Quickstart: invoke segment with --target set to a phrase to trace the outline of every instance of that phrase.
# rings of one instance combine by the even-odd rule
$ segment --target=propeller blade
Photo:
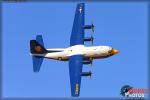
[[[92,46],[94,44],[93,40],[94,42],[94,38],[95,37],[91,36],[92,41],[91,39]]]
[[[93,61],[92,60],[90,66],[92,66],[93,65]]]
[[[91,28],[93,33],[94,33],[94,29],[95,27],[93,23],[93,20],[91,23],[92,28],[91,26]]]
[[[90,80],[91,78],[93,73],[90,71],[91,75],[90,76]]]

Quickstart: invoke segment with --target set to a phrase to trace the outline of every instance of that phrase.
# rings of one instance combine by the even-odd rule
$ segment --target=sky
[[[42,34],[44,42],[46,48],[64,48],[69,47],[70,38],[76,6],[77,2],[53,2],[39,3],[29,2],[27,3],[3,3],[2,6],[2,78],[3,94],[2,92],[3,97],[66,97],[70,97],[70,88],[69,71],[68,62],[64,62],[45,59],[43,62],[41,69],[39,73],[33,73],[32,59],[30,55],[29,41],[32,39],[35,39],[36,35]],[[148,4],[145,2],[134,2],[128,3],[122,2],[123,3],[113,2],[102,2],[88,3],[88,1],[85,5],[85,23],[90,25],[93,21],[95,25],[95,31],[93,35],[95,39],[94,41],[94,45],[106,45],[111,46],[119,50],[119,54],[109,58],[103,59],[94,60],[92,67],[87,65],[83,65],[83,71],[87,71],[91,70],[93,74],[92,78],[86,77],[82,78],[81,86],[81,90],[80,97],[98,97],[102,98],[109,97],[121,97],[120,92],[121,87],[125,85],[129,85],[136,88],[147,88],[148,86],[148,27]],[[92,30],[86,30],[85,32],[86,36],[90,36]],[[90,43],[86,43],[87,47],[91,45]]]

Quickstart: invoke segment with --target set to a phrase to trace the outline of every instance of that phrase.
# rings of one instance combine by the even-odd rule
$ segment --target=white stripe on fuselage
[[[54,52],[43,54],[32,54],[35,56],[41,56],[51,59],[59,60],[57,59],[61,60],[59,59],[64,60],[68,60],[69,56],[78,55],[83,55],[85,59],[86,58],[90,58],[90,57],[94,58],[99,57],[97,58],[107,57],[109,55],[108,51],[112,50],[112,47],[108,46],[93,46],[87,47],[83,45],[74,45],[76,46],[72,46],[65,49],[62,48],[60,49],[55,48],[57,49],[46,49],[48,50],[52,50],[56,51],[54,50],[59,51],[59,50],[62,52]]]

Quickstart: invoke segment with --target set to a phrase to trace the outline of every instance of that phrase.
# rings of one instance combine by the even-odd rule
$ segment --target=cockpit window
[[[108,51],[108,53],[112,53],[112,49]]]

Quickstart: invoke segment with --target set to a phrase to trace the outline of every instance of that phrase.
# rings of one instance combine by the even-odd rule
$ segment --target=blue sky
[[[2,49],[2,53],[3,86],[3,97],[70,97],[70,88],[68,62],[62,62],[50,60],[45,59],[42,65],[40,73],[33,73],[32,66],[32,61],[31,57],[29,53],[29,43],[30,39],[34,39],[37,34],[42,34],[45,44],[45,48],[64,48],[69,46],[70,35],[71,33],[76,5],[76,2],[69,3],[65,2],[52,2],[46,3],[3,3],[2,6],[2,27]],[[105,59],[94,60],[93,67],[88,66],[84,66],[83,70],[86,71],[92,70],[93,74],[92,79],[84,77],[82,79],[81,90],[80,97],[120,97],[120,88],[124,85],[128,84],[136,88],[147,88],[148,82],[147,72],[148,68],[148,50],[147,46],[148,40],[148,12],[148,4],[143,2],[137,3],[122,3],[96,2],[94,3],[86,3],[85,18],[85,23],[90,24],[92,20],[95,25],[95,31],[94,35],[95,39],[94,41],[94,45],[108,45],[113,47],[119,50],[119,54],[109,58]],[[91,32],[90,30],[86,30],[86,36],[89,36]],[[85,43],[90,46],[90,43]]]

